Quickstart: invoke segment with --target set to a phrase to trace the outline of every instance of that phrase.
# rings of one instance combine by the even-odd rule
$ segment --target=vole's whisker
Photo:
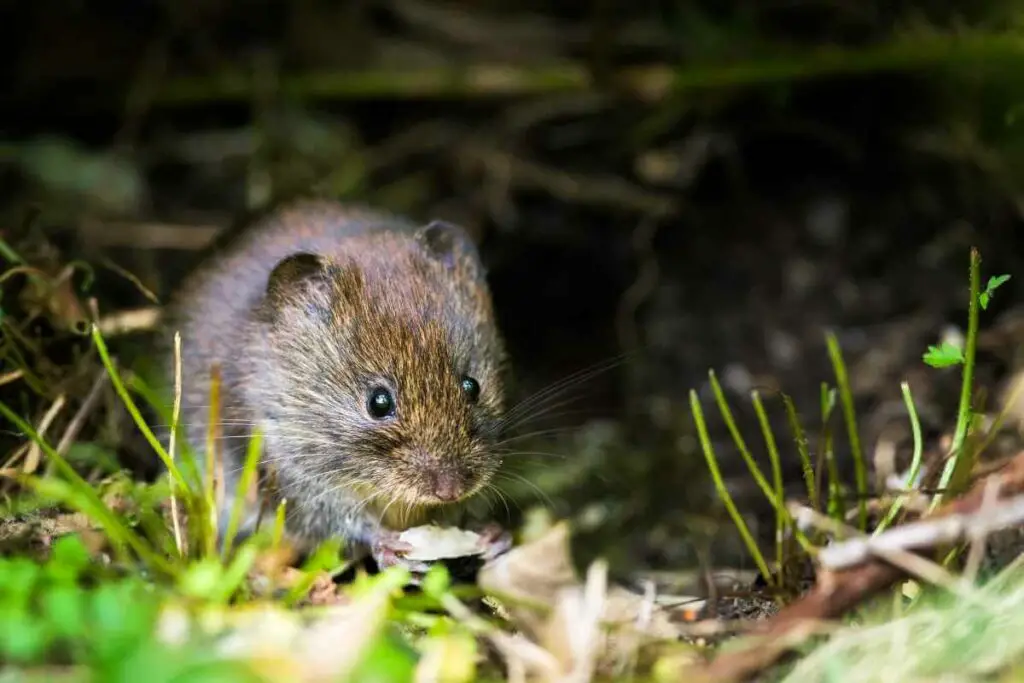
[[[555,505],[550,496],[534,483],[525,477],[516,473],[507,471],[496,473],[497,480],[507,480],[513,482],[521,482],[534,491],[542,502],[550,509],[555,509]]]
[[[512,435],[502,438],[495,442],[495,447],[500,447],[512,443],[535,438],[537,439],[569,433],[576,431],[576,427],[563,427],[561,428],[553,428]]]
[[[396,492],[391,496],[389,501],[383,508],[378,515],[378,523],[382,525],[385,518],[390,507],[395,503],[399,501],[400,493]]]
[[[519,415],[515,421],[502,425],[503,432],[512,432],[539,419],[553,420],[557,419],[587,417],[593,414],[592,410],[580,409],[561,409],[580,399],[576,397],[563,401],[551,406],[547,406]],[[574,427],[564,427],[560,429],[569,430],[574,429]]]
[[[510,421],[528,407],[540,405],[573,387],[581,384],[621,364],[627,358],[626,354],[620,354],[616,356],[575,372],[528,397],[519,402],[508,410],[505,417],[506,421]]]
[[[532,457],[551,458],[563,460],[568,459],[567,454],[542,451],[534,451],[512,450],[510,451],[497,451],[505,459],[510,459],[518,458],[522,456]]]
[[[494,492],[493,493],[503,505],[506,512],[506,519],[511,519],[511,511],[509,507],[508,499],[500,489],[492,483],[488,483],[483,490],[488,493]]]

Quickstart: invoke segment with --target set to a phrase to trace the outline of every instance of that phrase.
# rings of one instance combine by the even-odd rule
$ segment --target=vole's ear
[[[465,259],[475,267],[479,267],[480,263],[479,255],[475,244],[467,232],[460,226],[440,220],[434,220],[418,229],[415,234],[416,239],[429,255],[450,267],[454,266],[458,261]]]
[[[268,277],[264,300],[264,305],[268,313],[272,313],[278,310],[283,303],[292,297],[304,287],[314,286],[326,278],[328,265],[325,259],[318,255],[299,251],[284,258],[275,265]]]

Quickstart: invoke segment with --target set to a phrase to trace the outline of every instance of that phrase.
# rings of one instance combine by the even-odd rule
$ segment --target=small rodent
[[[193,452],[200,459],[206,446],[212,366],[219,366],[221,379],[220,416],[225,492],[235,491],[253,425],[262,430],[261,481],[271,475],[269,517],[282,497],[286,499],[286,531],[296,544],[307,548],[330,537],[341,537],[350,551],[369,550],[380,567],[403,561],[399,532],[429,519],[432,510],[461,502],[488,486],[501,461],[497,446],[505,407],[506,348],[498,328],[484,268],[472,239],[462,228],[439,220],[419,225],[401,217],[309,198],[273,209],[214,247],[173,296],[165,316],[167,339],[181,333],[182,391],[180,421]],[[493,524],[483,528],[490,555],[510,546],[510,536]],[[242,531],[251,530],[258,510],[250,505]],[[173,370],[173,355],[168,353],[165,368]]]

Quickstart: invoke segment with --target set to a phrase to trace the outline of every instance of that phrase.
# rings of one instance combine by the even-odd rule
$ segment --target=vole
[[[226,519],[254,426],[264,435],[260,470],[272,512],[281,498],[287,498],[285,532],[302,548],[339,536],[351,553],[369,551],[381,568],[403,561],[419,572],[424,566],[401,558],[408,547],[397,539],[402,529],[429,520],[433,511],[465,501],[490,485],[501,460],[497,448],[505,406],[506,346],[499,331],[484,268],[474,242],[462,227],[440,221],[417,223],[389,213],[318,199],[300,199],[270,210],[213,247],[172,296],[165,318],[167,340],[178,330],[181,335],[182,386],[180,422],[189,445],[199,459],[206,447],[212,367],[220,369],[220,446],[228,505],[219,514]],[[495,523],[482,528],[488,556],[508,549],[512,538]],[[250,506],[242,533],[252,529],[256,510]],[[173,368],[173,355],[167,354],[165,368]]]

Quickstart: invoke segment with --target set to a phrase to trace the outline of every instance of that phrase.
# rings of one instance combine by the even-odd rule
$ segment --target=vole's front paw
[[[379,569],[383,570],[396,565],[404,566],[413,574],[415,578],[426,573],[430,565],[422,561],[407,559],[404,555],[412,550],[413,546],[399,539],[399,532],[391,531],[380,531],[371,546],[371,554]]]
[[[485,550],[482,557],[486,561],[490,561],[507,552],[513,547],[513,539],[511,533],[496,523],[492,522],[484,525],[474,530],[480,535],[479,545]]]

